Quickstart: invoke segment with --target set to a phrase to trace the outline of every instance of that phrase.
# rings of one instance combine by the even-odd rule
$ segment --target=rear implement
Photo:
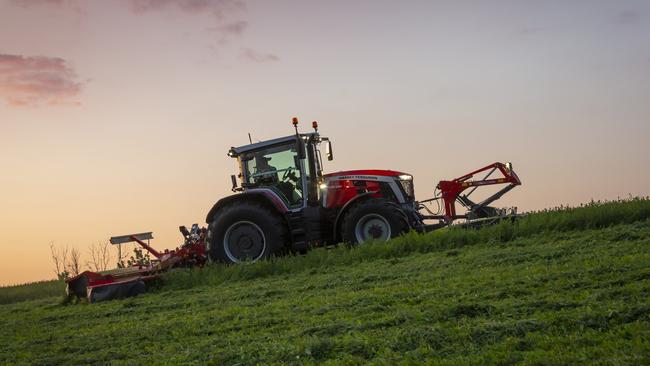
[[[121,245],[135,242],[156,258],[148,262],[135,262],[126,267],[100,272],[85,271],[76,276],[66,280],[66,292],[69,297],[86,298],[90,303],[119,298],[131,297],[145,292],[147,285],[159,278],[160,274],[175,267],[192,267],[204,265],[206,261],[205,246],[205,237],[206,229],[194,224],[189,231],[184,225],[179,228],[185,239],[181,246],[172,251],[166,250],[161,253],[150,246],[148,241],[154,237],[151,232],[112,237],[110,240],[111,244],[119,246],[121,253]]]

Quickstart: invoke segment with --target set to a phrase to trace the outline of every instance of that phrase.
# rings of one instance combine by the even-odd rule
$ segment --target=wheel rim
[[[266,241],[264,233],[259,226],[252,222],[248,221],[240,221],[231,225],[227,230],[224,236],[223,247],[226,255],[232,262],[237,263],[245,261],[249,261],[254,262],[260,259],[264,255],[266,247]]]
[[[355,228],[355,236],[358,243],[362,243],[368,240],[376,240],[385,241],[391,238],[391,227],[388,221],[382,216],[378,214],[367,214],[358,221]]]

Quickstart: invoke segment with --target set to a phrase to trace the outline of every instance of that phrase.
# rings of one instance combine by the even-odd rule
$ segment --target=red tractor
[[[240,174],[231,176],[235,194],[219,200],[208,213],[206,220],[209,226],[206,238],[207,252],[210,260],[228,263],[257,260],[288,251],[303,253],[312,247],[344,242],[355,245],[371,240],[387,240],[411,230],[422,232],[448,225],[455,219],[463,218],[471,221],[502,216],[504,212],[488,205],[521,183],[510,164],[495,163],[451,181],[441,181],[438,185],[440,196],[419,202],[415,200],[413,177],[406,173],[388,170],[353,170],[324,174],[320,147],[324,144],[327,160],[333,160],[332,142],[318,133],[318,124],[313,122],[314,133],[298,133],[298,121],[294,117],[295,134],[280,138],[231,148],[227,155],[238,160]],[[505,188],[479,203],[472,202],[468,197],[479,185],[508,184]],[[430,212],[424,204],[439,200],[444,202],[444,214]],[[456,200],[469,210],[465,215],[457,215],[455,209]],[[473,176],[485,171],[489,171],[483,179],[471,180]],[[487,179],[496,171],[502,174],[501,178]],[[433,219],[439,222],[427,225],[424,221]],[[468,194],[460,195],[467,188],[473,188]],[[237,186],[237,176],[241,181],[241,186]]]
[[[87,299],[92,302],[136,295],[144,291],[147,283],[159,278],[159,274],[172,268],[201,266],[209,259],[216,262],[233,263],[258,260],[289,252],[303,253],[311,248],[343,242],[353,245],[372,240],[384,241],[411,230],[425,232],[451,224],[455,219],[464,219],[471,224],[494,221],[507,216],[507,212],[488,206],[494,201],[521,183],[510,164],[495,163],[450,181],[439,181],[434,199],[415,201],[413,177],[405,173],[388,170],[354,170],[323,174],[320,146],[324,144],[327,160],[333,160],[331,141],[319,135],[317,122],[313,122],[314,133],[298,133],[298,121],[294,118],[295,134],[267,141],[231,148],[228,155],[238,160],[240,187],[234,174],[231,178],[235,194],[219,200],[207,214],[208,230],[194,224],[191,230],[180,226],[185,241],[176,249],[159,252],[150,246],[151,232],[112,237],[109,242],[120,246],[134,241],[155,257],[148,263],[135,263],[124,268],[101,272],[86,271],[66,280],[68,295]],[[507,184],[504,188],[478,203],[471,200],[469,195],[482,185]],[[467,213],[457,216],[455,208],[456,201],[467,208]],[[432,202],[438,203],[438,212],[434,213],[426,206]],[[483,172],[488,172],[480,180],[472,177]],[[489,178],[497,171],[502,175],[498,178]],[[433,224],[424,224],[428,220],[438,220]]]

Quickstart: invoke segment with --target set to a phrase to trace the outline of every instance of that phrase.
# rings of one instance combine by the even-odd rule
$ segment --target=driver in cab
[[[277,168],[269,164],[269,162],[272,158],[260,154],[255,156],[256,170],[254,177],[255,183],[259,185],[276,187],[279,192],[293,205],[302,202],[302,194],[300,193],[301,187],[295,184],[300,180],[293,172],[291,167],[284,170],[284,175],[279,179]]]
[[[278,183],[277,169],[269,164],[269,162],[272,158],[260,154],[255,157],[256,167],[256,171],[255,182],[259,184],[271,184]]]

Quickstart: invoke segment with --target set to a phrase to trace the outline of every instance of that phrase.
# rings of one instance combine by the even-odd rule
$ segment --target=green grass
[[[207,269],[168,274],[167,288],[182,289],[202,285],[216,285],[229,282],[282,274],[298,273],[324,267],[355,265],[359,263],[379,259],[398,258],[416,253],[426,253],[479,244],[504,243],[518,239],[542,234],[605,228],[615,225],[631,223],[650,219],[650,198],[633,198],[632,199],[607,202],[592,202],[577,208],[563,207],[528,214],[514,223],[507,221],[478,230],[457,228],[444,229],[423,235],[411,233],[393,240],[389,243],[373,243],[350,249],[342,246],[334,249],[312,251],[306,256],[283,257],[247,266],[214,266]]]
[[[0,287],[0,304],[7,304],[29,300],[60,296],[65,285],[63,281],[53,280],[48,281],[42,281],[20,285]]]
[[[639,199],[531,214],[514,224],[506,223],[477,230],[450,229],[423,235],[411,234],[387,243],[374,243],[350,250],[344,247],[244,266],[211,266],[202,270],[178,271],[165,276],[163,285],[149,294],[135,298],[89,305],[84,303],[64,305],[55,297],[0,305],[0,364],[274,364],[396,364],[471,365],[494,364],[566,365],[582,364],[631,365],[650,364],[650,200]]]

